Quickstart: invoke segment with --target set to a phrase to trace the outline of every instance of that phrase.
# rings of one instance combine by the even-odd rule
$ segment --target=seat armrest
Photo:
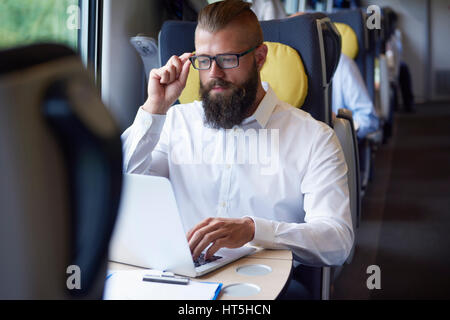
[[[361,213],[360,176],[359,154],[358,149],[358,144],[355,131],[354,130],[353,120],[351,111],[346,109],[339,109],[338,114],[334,122],[334,129],[342,147],[348,168],[348,179],[350,195],[350,204],[354,233],[356,236],[356,230],[359,225],[359,221]],[[347,260],[348,264],[352,259],[353,252]]]
[[[342,108],[341,107],[338,111],[337,117],[343,119],[349,120],[351,122],[352,126],[352,127],[354,130],[353,121],[352,111],[348,109]]]

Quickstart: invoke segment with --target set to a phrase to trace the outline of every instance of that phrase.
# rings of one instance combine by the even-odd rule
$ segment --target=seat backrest
[[[375,46],[376,36],[377,29],[370,30],[366,28],[366,36],[365,65],[365,83],[369,93],[370,97],[373,102],[375,101],[374,73],[375,67]],[[342,38],[342,52],[352,59],[356,59],[358,55],[359,51],[359,47],[358,40],[357,36],[354,30],[348,25],[344,23],[340,22],[335,22],[335,24],[341,34]],[[366,19],[367,15],[363,12],[364,22]]]
[[[387,6],[381,9],[382,16],[384,17],[384,21],[383,28],[384,26],[383,32],[384,30],[385,36],[384,37],[386,41],[388,41],[390,37],[394,34],[396,25],[396,14],[393,9]]]
[[[378,30],[374,29],[370,30],[370,28],[367,32],[367,44],[368,46],[366,52],[366,61],[365,65],[366,69],[366,87],[368,91],[370,97],[373,102],[375,101],[375,66],[376,48],[376,44],[378,36]]]
[[[355,33],[357,37],[358,41],[358,53],[355,59],[354,59],[357,64],[363,78],[364,80],[366,77],[366,56],[367,44],[366,37],[367,29],[365,26],[365,22],[363,13],[361,9],[350,9],[346,10],[343,10],[327,14],[333,22],[345,23],[351,27]]]
[[[296,17],[278,20],[260,21],[263,31],[265,40],[283,43],[295,49],[300,55],[304,65],[308,79],[308,93],[302,109],[308,112],[316,119],[331,125],[331,114],[330,91],[329,89],[332,77],[337,66],[339,59],[340,45],[340,38],[331,22],[324,14],[318,13],[308,13]],[[292,31],[297,29],[297,33]]]
[[[324,87],[327,95],[327,110],[329,119],[333,119],[331,118],[332,111],[332,85],[331,85],[333,77],[338,65],[341,56],[342,40],[338,30],[328,17],[321,19],[318,23],[319,39],[321,34],[324,46],[325,66],[325,70],[326,70]],[[330,120],[331,124],[332,120]]]
[[[119,203],[121,188],[122,155],[120,133],[112,117],[102,103],[92,80],[85,70],[80,59],[70,49],[57,45],[35,45],[0,52],[0,172],[0,283],[0,299],[56,299],[79,298],[101,299],[106,272],[108,243],[113,229]]]
[[[384,13],[383,7],[382,9],[381,7],[380,14],[381,14],[380,19],[380,29],[374,31],[376,35],[375,40],[375,47],[376,57],[377,57],[381,54],[385,53],[386,49],[387,35],[387,19]]]
[[[340,47],[339,37],[329,20],[323,13],[311,13],[287,19],[264,21],[260,21],[264,36],[264,41],[277,42],[290,46],[299,53],[305,69],[308,80],[308,93],[301,109],[308,112],[316,119],[331,125],[331,105],[329,101],[329,94],[328,87],[339,59],[339,54],[335,54],[336,50],[326,50],[331,46]],[[180,55],[185,52],[191,52],[195,51],[194,39],[196,22],[167,21],[163,25],[159,37],[160,62],[163,66],[172,55]],[[291,32],[298,29],[298,33]]]
[[[344,54],[351,59],[355,59],[358,53],[359,49],[358,42],[356,34],[352,28],[348,25],[343,23],[337,22],[335,23],[334,23],[339,32],[341,36],[342,46],[342,53]]]

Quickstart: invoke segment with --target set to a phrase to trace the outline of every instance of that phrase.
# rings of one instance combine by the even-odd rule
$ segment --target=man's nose
[[[209,76],[212,78],[222,78],[226,75],[225,74],[222,68],[220,68],[215,60],[212,60],[211,62],[211,66],[209,72]]]

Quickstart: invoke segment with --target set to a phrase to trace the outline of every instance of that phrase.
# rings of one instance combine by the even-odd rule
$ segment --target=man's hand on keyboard
[[[194,261],[199,257],[201,252],[211,244],[212,244],[206,252],[205,259],[209,259],[211,257],[222,247],[235,248],[241,247],[253,239],[255,230],[254,221],[250,218],[247,217],[243,218],[208,218],[199,223],[191,230],[187,234],[187,238]]]

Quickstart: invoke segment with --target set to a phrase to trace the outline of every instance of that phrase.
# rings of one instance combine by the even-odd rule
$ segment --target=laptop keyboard
[[[214,255],[209,259],[206,260],[205,257],[204,253],[201,253],[198,259],[196,260],[194,260],[195,267],[199,267],[206,264],[217,260],[222,258],[223,257]]]

